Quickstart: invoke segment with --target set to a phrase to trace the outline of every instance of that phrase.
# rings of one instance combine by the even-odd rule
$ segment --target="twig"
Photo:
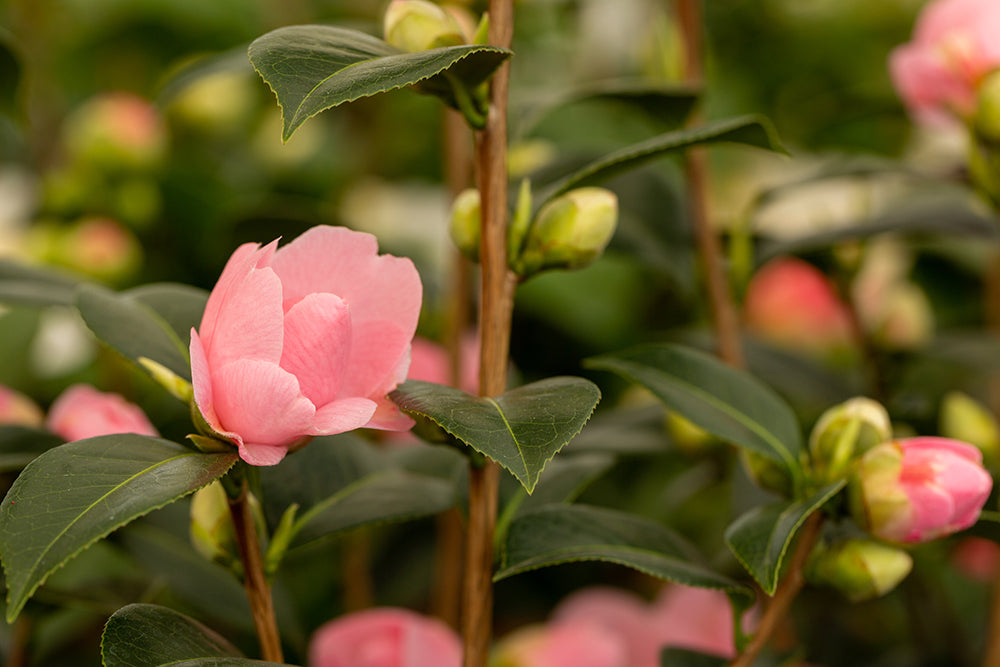
[[[774,595],[769,600],[753,637],[743,651],[730,663],[728,667],[751,667],[775,631],[786,617],[792,603],[804,585],[805,581],[803,571],[807,559],[820,534],[824,517],[821,512],[815,512],[807,518],[801,530],[799,540],[785,576],[780,582]]]
[[[509,65],[504,64],[491,79],[490,106],[485,128],[476,136],[476,164],[482,211],[480,259],[482,278],[479,322],[481,351],[479,394],[489,396],[501,394],[505,388],[515,281],[507,265],[506,235],[507,219],[507,107],[509,83]],[[499,475],[498,464],[487,461],[470,469],[469,512],[463,595],[462,627],[465,667],[486,667],[492,635],[492,604],[493,536],[497,512]],[[513,0],[489,0],[490,28],[489,43],[509,48],[513,31]]]
[[[244,585],[250,605],[253,621],[260,645],[262,658],[267,661],[280,663],[284,661],[280,637],[274,609],[270,583],[265,575],[256,526],[248,498],[248,486],[244,479],[238,496],[229,499],[229,506],[234,526],[234,530],[244,570]]]

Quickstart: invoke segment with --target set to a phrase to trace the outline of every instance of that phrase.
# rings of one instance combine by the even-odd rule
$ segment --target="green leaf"
[[[139,363],[139,358],[148,358],[160,364],[182,379],[190,381],[191,374],[187,343],[190,329],[180,334],[171,323],[143,301],[158,303],[167,300],[163,292],[152,286],[139,289],[137,296],[126,293],[117,293],[95,285],[81,285],[77,292],[77,305],[84,320],[96,336],[130,360]],[[171,311],[170,316],[177,324],[190,316],[191,303],[183,302],[187,305],[176,305],[177,312]]]
[[[731,142],[782,152],[786,152],[769,121],[760,116],[743,116],[714,122],[698,127],[668,132],[644,141],[613,152],[591,163],[547,188],[535,198],[536,208],[553,198],[571,189],[600,183],[614,176],[669,153],[708,143]]]
[[[0,508],[0,550],[8,585],[7,619],[12,622],[27,600],[52,572],[92,543],[138,517],[194,491],[223,475],[237,460],[237,453],[203,454],[166,440],[133,434],[116,434],[72,442],[45,452],[28,465],[11,487]]]
[[[809,516],[837,494],[846,484],[846,480],[842,479],[823,488],[806,500],[793,502],[783,501],[755,508],[739,518],[726,530],[725,537],[727,544],[738,559],[768,595],[773,595],[777,586],[785,556],[798,530]]]
[[[209,295],[207,291],[196,287],[175,283],[153,283],[127,290],[123,295],[152,309],[162,320],[166,322],[182,342],[185,352],[187,352],[191,329],[199,329]]]
[[[502,555],[501,566],[494,579],[501,580],[514,575],[543,567],[579,561],[600,561],[616,563],[662,579],[686,585],[723,590],[732,597],[748,600],[754,598],[751,590],[701,564],[699,555],[681,538],[661,524],[624,512],[579,505],[550,505],[517,517],[510,526]]]
[[[221,667],[256,666],[260,667],[280,664],[247,659],[226,639],[194,619],[168,608],[150,604],[131,604],[115,612],[108,621],[103,632],[101,646],[104,667],[146,667],[211,665]]]
[[[728,659],[679,648],[666,648],[661,651],[660,662],[661,667],[724,667],[729,663]]]
[[[600,398],[600,391],[594,384],[581,378],[569,377],[556,377],[529,384],[507,392],[495,398],[472,396],[454,388],[421,381],[407,381],[389,395],[403,411],[429,418],[449,433],[509,470],[521,483],[528,492],[532,492],[546,463],[580,431],[589,418]]]
[[[63,439],[45,430],[13,425],[0,425],[0,471],[7,471],[18,470],[24,467],[40,454],[63,443]]]
[[[618,353],[592,358],[585,361],[585,367],[612,371],[649,389],[669,407],[710,433],[734,444],[754,451],[787,467],[794,476],[801,476],[798,454],[802,446],[802,437],[794,412],[777,394],[750,375],[727,365],[709,355],[681,346],[669,344],[655,344],[637,347]]]
[[[459,80],[469,91],[483,82],[512,54],[509,50],[487,46],[456,46],[411,53],[403,53],[381,40],[364,33],[339,27],[318,25],[283,26],[252,41],[249,50],[250,62],[275,94],[282,111],[285,141],[307,119],[329,108],[361,98],[416,84],[447,99],[451,87],[446,80],[449,76]]]
[[[439,478],[398,471],[388,471],[368,476],[349,486],[302,514],[298,522],[297,534],[290,544],[292,548],[335,536],[346,531],[365,525],[412,519],[437,514],[455,506],[457,498],[455,486]]]
[[[8,260],[0,260],[0,302],[40,306],[59,305],[72,306],[75,302],[75,289],[80,280],[63,273],[31,266]]]

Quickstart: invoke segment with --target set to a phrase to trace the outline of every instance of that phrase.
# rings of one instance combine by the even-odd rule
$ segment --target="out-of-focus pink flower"
[[[985,75],[1000,66],[1000,42],[995,38],[1000,30],[1000,4],[993,0],[935,0],[926,7],[918,18],[911,41],[898,47],[890,54],[889,68],[895,87],[911,112],[924,121],[941,122],[951,114],[967,119],[974,110],[978,85]]]
[[[451,385],[451,363],[447,349],[441,345],[417,336],[413,341],[411,353],[411,362],[407,378],[447,385]],[[470,394],[476,394],[478,390],[479,358],[479,345],[475,335],[468,335],[461,340],[461,376],[459,389]]]
[[[976,521],[992,487],[992,478],[982,465],[982,454],[976,447],[959,441],[937,437],[917,437],[880,444],[868,451],[858,462],[856,471],[851,480],[851,506],[856,520],[873,535],[893,542],[910,543],[929,541],[967,528]]]
[[[756,272],[747,289],[743,309],[743,315],[748,331],[778,345],[816,354],[822,354],[849,347],[852,343],[852,328],[848,309],[824,274],[808,262],[792,257],[781,257],[768,262]]]
[[[78,384],[70,387],[59,396],[49,410],[46,425],[49,430],[68,441],[73,441],[98,436],[123,433],[131,433],[154,436],[159,434],[141,409],[118,394],[101,392],[88,385]]]
[[[462,660],[461,642],[456,633],[443,623],[408,610],[395,608],[375,608],[343,616],[327,623],[319,628],[312,638],[309,649],[309,667],[460,667]]]
[[[727,658],[735,657],[732,607],[725,593],[720,591],[677,585],[671,585],[664,588],[653,606],[653,621],[657,638],[662,646],[688,649]]]
[[[404,431],[413,425],[386,396],[406,377],[422,296],[420,277],[410,260],[377,253],[376,237],[340,227],[314,227],[278,250],[276,241],[268,245],[244,244],[232,255],[209,298],[200,328],[191,335],[192,380],[196,405],[214,434],[237,445],[242,460],[254,465],[273,465],[280,461],[291,447],[299,446],[313,436],[339,433],[362,427]]]
[[[44,415],[40,407],[28,397],[17,391],[0,384],[0,425],[13,425],[33,427],[41,426],[44,421]]]
[[[627,664],[631,667],[659,667],[659,655],[662,644],[655,628],[653,616],[649,604],[638,596],[625,590],[608,587],[590,587],[574,593],[563,600],[553,613],[553,623],[562,625],[588,624],[604,627],[621,638],[627,650]]]
[[[624,639],[616,632],[596,622],[583,619],[571,621],[557,621],[547,625],[524,628],[508,636],[501,641],[496,652],[496,663],[505,667],[632,667]]]
[[[997,573],[1000,568],[1000,545],[989,539],[978,537],[966,537],[959,541],[951,553],[951,562],[957,569],[971,579],[985,583],[994,581]]]
[[[111,92],[96,96],[74,111],[66,122],[66,141],[71,156],[77,160],[112,167],[147,168],[159,162],[165,153],[167,140],[164,123],[153,105],[143,98],[124,92]]]

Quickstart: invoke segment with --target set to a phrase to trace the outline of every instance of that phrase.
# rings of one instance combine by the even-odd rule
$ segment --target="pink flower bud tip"
[[[859,461],[851,486],[852,509],[857,520],[876,537],[895,542],[906,543],[924,542],[948,535],[971,526],[976,521],[992,487],[992,478],[982,465],[982,454],[976,447],[959,441],[937,437],[917,437],[880,444],[868,451]]]
[[[279,249],[276,241],[263,247],[252,243],[241,246],[231,257],[210,296],[200,327],[191,337],[192,380],[195,404],[214,436],[235,443],[243,460],[254,465],[273,465],[280,461],[291,447],[318,435],[336,434],[362,427],[406,431],[414,424],[386,396],[406,377],[422,296],[421,280],[411,260],[378,254],[376,237],[340,227],[318,226]]]
[[[78,384],[69,388],[60,395],[50,408],[46,424],[49,430],[70,441],[106,435],[124,433],[157,436],[158,432],[149,421],[142,409],[117,394],[101,392],[88,385]]]

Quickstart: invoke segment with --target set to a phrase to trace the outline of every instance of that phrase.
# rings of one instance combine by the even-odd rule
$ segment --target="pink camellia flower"
[[[78,384],[70,387],[59,396],[50,408],[46,423],[48,429],[68,441],[73,441],[98,436],[122,433],[133,433],[158,437],[158,433],[141,409],[118,394],[101,392],[88,385]]]
[[[1000,568],[1000,545],[990,539],[979,537],[966,537],[957,543],[950,555],[950,562],[965,576],[979,582],[986,583],[994,581],[997,573]]]
[[[957,532],[975,523],[992,487],[992,478],[982,465],[982,454],[976,447],[956,440],[937,437],[916,437],[883,443],[872,448],[859,459],[850,487],[851,508],[857,522],[875,536],[893,542],[908,543],[925,542]]]
[[[726,658],[735,657],[732,607],[726,594],[721,591],[677,585],[671,585],[664,588],[653,606],[654,623],[658,640],[663,646],[687,649]]]
[[[927,5],[918,19],[911,42],[898,47],[890,55],[889,68],[895,87],[911,112],[924,121],[940,122],[950,115],[966,118],[974,111],[977,87],[983,78],[1000,65],[1000,41],[996,37],[1000,29],[1000,4],[994,0],[935,0]]]
[[[659,655],[662,645],[656,632],[650,605],[634,593],[610,587],[591,587],[573,593],[560,603],[553,613],[554,624],[591,624],[605,628],[621,638],[627,651],[627,664],[631,667],[660,667]]]
[[[408,379],[413,379],[447,385],[451,385],[451,364],[448,351],[444,346],[417,336],[413,341]],[[458,389],[470,394],[476,394],[478,389],[479,367],[479,344],[475,333],[462,338],[460,345],[461,363],[461,376]]]
[[[410,359],[410,348],[421,306],[422,290],[418,273],[410,260],[377,253],[377,242],[374,236],[339,227],[322,226],[313,228],[285,246],[245,244],[234,252],[209,298],[200,328],[191,335],[192,380],[196,405],[213,433],[237,445],[242,460],[254,465],[272,465],[313,436],[339,433],[362,427],[405,431],[414,423],[397,409],[386,395],[405,379]]]
[[[557,621],[550,624],[523,628],[506,637],[499,643],[494,664],[504,667],[630,667],[628,649],[623,638],[616,632],[598,623],[585,620]]]
[[[313,636],[309,649],[309,667],[460,667],[462,660],[462,649],[460,640],[456,633],[443,623],[408,610],[396,608],[374,608],[340,617],[321,626]]]
[[[744,322],[749,331],[775,344],[814,354],[822,354],[849,347],[852,343],[853,337],[849,311],[826,276],[809,262],[793,257],[781,257],[769,261],[757,271],[748,286],[743,307]]]
[[[17,391],[0,384],[0,425],[14,425],[32,427],[41,426],[44,421],[44,415],[40,407],[28,397]]]

